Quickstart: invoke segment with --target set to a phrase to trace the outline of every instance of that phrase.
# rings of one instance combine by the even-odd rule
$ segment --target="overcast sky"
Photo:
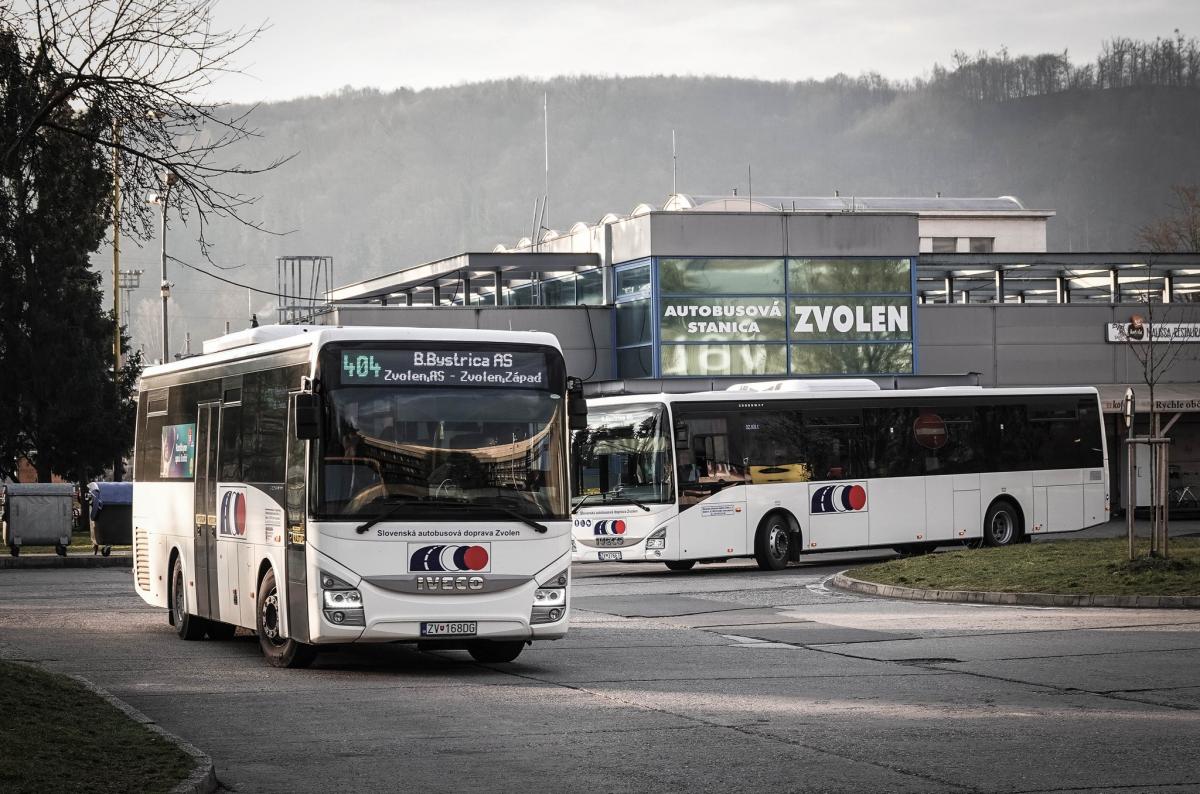
[[[328,93],[342,87],[421,88],[516,76],[689,74],[792,80],[876,71],[892,79],[926,75],[934,62],[949,64],[953,51],[1007,48],[1014,54],[1069,50],[1075,62],[1093,60],[1103,40],[1120,35],[1136,38],[1170,36],[1175,28],[1200,37],[1200,2],[1189,0],[1019,0],[1004,2],[969,0],[647,0],[449,0],[441,3],[410,0],[221,0],[215,18],[222,27],[270,25],[236,62],[248,74],[223,76],[214,88],[213,98],[249,102]]]

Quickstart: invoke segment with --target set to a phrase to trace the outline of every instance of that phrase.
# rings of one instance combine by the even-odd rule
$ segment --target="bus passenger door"
[[[219,402],[198,405],[196,445],[194,541],[193,555],[198,614],[203,617],[213,617],[217,614],[218,595],[217,590],[216,503],[218,426],[216,420],[219,415]]]
[[[308,442],[297,437],[296,418],[297,392],[289,394],[285,465],[285,485],[286,493],[285,528],[288,637],[304,642],[310,641],[306,555],[307,539],[306,511],[307,507],[307,460]]]
[[[677,449],[681,514],[680,555],[688,559],[716,558],[746,553],[746,467],[731,448],[728,427],[730,416],[710,415],[684,416],[679,423],[688,428],[688,446],[683,448],[677,440]],[[683,432],[679,431],[678,439],[683,439]]]

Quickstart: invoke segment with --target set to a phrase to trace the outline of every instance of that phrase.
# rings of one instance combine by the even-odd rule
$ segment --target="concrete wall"
[[[853,213],[818,215],[814,214],[662,212],[650,215],[649,238],[640,227],[637,231],[637,247],[618,240],[626,235],[625,223],[614,227],[614,261],[621,261],[618,252],[630,259],[652,255],[661,257],[712,256],[894,256],[911,256],[917,253],[917,217],[910,214],[877,214]]]
[[[980,372],[983,386],[1052,385],[1089,385],[1144,382],[1143,365],[1128,345],[1106,342],[1106,323],[1128,321],[1132,314],[1147,315],[1145,304],[1012,304],[990,305],[927,304],[917,307],[918,374]],[[1159,352],[1174,356],[1159,383],[1194,383],[1200,380],[1200,342],[1173,346],[1159,345]],[[1175,304],[1155,307],[1155,321],[1200,323],[1200,304]]]
[[[611,260],[604,241],[604,226],[568,234],[540,245],[538,251],[561,253],[598,253],[606,263],[627,262],[651,256],[670,257],[707,256],[711,257],[854,256],[912,256],[918,253],[918,222],[916,214],[850,213],[808,214],[714,212],[655,212],[610,223],[612,239]]]
[[[608,307],[415,307],[366,305],[335,306],[332,311],[320,317],[318,322],[323,325],[416,327],[429,329],[452,328],[503,330],[534,330],[554,333],[562,347],[569,374],[592,380],[614,379],[613,360],[613,310]]]
[[[952,237],[957,239],[958,253],[969,253],[969,237],[994,237],[993,253],[1023,252],[1046,252],[1046,218],[997,218],[981,219],[950,217],[921,217],[919,224],[920,250],[924,253],[932,252],[932,237]]]

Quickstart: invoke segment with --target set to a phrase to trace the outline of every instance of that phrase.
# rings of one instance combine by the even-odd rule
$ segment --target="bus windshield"
[[[573,485],[576,504],[627,503],[671,503],[674,499],[670,436],[665,404],[616,405],[589,409],[587,430],[574,432],[572,439],[572,459],[575,470]]]
[[[497,519],[513,512],[531,518],[565,518],[567,510],[560,395],[539,389],[475,388],[424,386],[352,386],[332,389],[327,393],[323,450],[319,466],[315,513],[322,518],[373,517],[409,504],[397,517],[425,520],[460,520],[481,515],[480,506],[495,506]],[[464,505],[462,512],[452,509],[455,503]]]

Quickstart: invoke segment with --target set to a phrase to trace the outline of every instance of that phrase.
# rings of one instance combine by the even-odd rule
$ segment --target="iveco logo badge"
[[[619,519],[603,520],[596,521],[593,525],[594,535],[623,535],[626,531],[626,522]]]
[[[410,563],[408,572],[440,572],[444,571],[455,572],[490,572],[490,544],[460,545],[440,545],[416,546],[410,543],[409,548]]]
[[[417,576],[416,581],[416,591],[463,592],[479,592],[485,588],[485,579],[480,576]]]
[[[865,486],[858,483],[853,484],[835,485],[818,487],[812,492],[811,503],[811,514],[858,512],[864,510],[867,505],[867,492]]]

